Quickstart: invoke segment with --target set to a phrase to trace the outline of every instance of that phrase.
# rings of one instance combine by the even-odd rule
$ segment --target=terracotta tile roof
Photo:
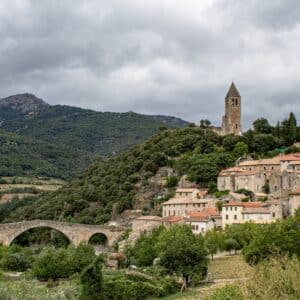
[[[232,167],[234,168],[229,168],[221,171],[220,175],[218,176],[222,176],[235,175],[238,173],[243,173],[245,172],[242,168],[236,167]]]
[[[162,218],[158,216],[143,216],[136,218],[136,220],[140,220],[153,221],[162,221]]]
[[[300,161],[300,153],[295,153],[286,155],[278,156],[280,159],[280,161]]]
[[[291,195],[300,195],[300,189],[298,189],[296,190],[291,192]]]
[[[204,196],[208,195],[208,190],[207,189],[205,190],[200,190],[197,194],[198,197],[206,197]]]
[[[194,198],[192,199],[188,197],[186,198],[173,198],[163,203],[162,202],[162,206],[169,205],[178,205],[195,204],[199,204],[208,203],[209,201],[209,199],[200,199]]]
[[[248,207],[243,210],[242,214],[270,214],[270,212],[269,207]]]
[[[238,206],[241,206],[245,208],[261,207],[263,206],[263,202],[230,202],[225,204],[224,203],[223,207]]]
[[[212,216],[220,216],[220,214],[218,210],[214,208],[207,208],[202,211],[200,212],[191,212],[186,215],[189,217],[201,217],[205,216],[203,217]]]
[[[252,160],[240,162],[239,166],[251,166],[268,165],[279,165],[280,163],[280,156],[276,156],[276,157],[268,159]]]
[[[164,223],[165,222],[170,222],[172,223],[179,222],[183,220],[183,217],[179,216],[168,216],[170,217],[165,217],[162,219]]]
[[[216,218],[220,217],[220,215],[218,211],[216,209],[212,208],[208,208],[200,212],[192,212],[188,213],[185,219],[188,222],[193,222],[202,221],[206,222],[211,220],[211,219],[215,217]]]

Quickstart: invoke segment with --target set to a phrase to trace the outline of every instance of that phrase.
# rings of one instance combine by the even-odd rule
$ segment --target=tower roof
[[[226,96],[226,100],[228,98],[235,97],[239,97],[239,98],[241,97],[240,94],[235,85],[233,81],[230,87]]]

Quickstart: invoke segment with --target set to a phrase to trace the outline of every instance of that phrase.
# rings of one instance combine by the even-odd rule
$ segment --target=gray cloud
[[[174,115],[197,123],[202,118],[209,118],[218,125],[224,108],[224,97],[231,81],[235,81],[243,97],[244,125],[248,126],[255,119],[263,115],[274,122],[285,117],[292,110],[299,117],[300,79],[298,73],[300,66],[300,2],[295,0],[249,1],[227,0],[154,0],[150,1],[132,0],[66,0],[58,2],[51,0],[2,0],[0,4],[0,97],[22,92],[32,92],[52,104],[65,104],[90,108],[105,111],[126,111],[133,110],[141,113]]]

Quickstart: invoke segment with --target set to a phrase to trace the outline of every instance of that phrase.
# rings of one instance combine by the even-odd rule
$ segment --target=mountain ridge
[[[163,127],[172,128],[185,127],[188,123],[180,119],[169,116],[156,116],[144,115],[132,112],[121,113],[109,112],[101,112],[64,105],[51,105],[32,94],[26,93],[0,99],[0,129],[12,133],[16,134],[27,139],[29,138],[36,141],[41,145],[40,149],[45,148],[44,143],[51,144],[55,148],[63,149],[75,155],[74,160],[80,160],[81,171],[88,167],[91,161],[100,157],[109,158],[125,151],[142,142],[157,132]],[[83,162],[78,155],[86,157],[86,163]],[[0,145],[0,150],[6,151],[4,145]],[[8,165],[9,158],[6,154],[6,164]],[[72,159],[67,153],[65,159]],[[22,163],[26,165],[22,155]],[[67,171],[68,174],[74,174],[74,172]],[[66,163],[66,165],[72,166],[72,163]],[[33,144],[25,142],[27,146]]]

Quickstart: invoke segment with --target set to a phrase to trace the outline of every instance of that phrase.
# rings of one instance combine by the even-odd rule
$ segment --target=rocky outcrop
[[[29,93],[24,93],[26,94],[19,94],[0,99],[0,107],[6,106],[13,110],[17,111],[22,114],[30,116],[30,115],[34,115],[39,111],[48,107],[50,105],[49,104],[34,95]]]

